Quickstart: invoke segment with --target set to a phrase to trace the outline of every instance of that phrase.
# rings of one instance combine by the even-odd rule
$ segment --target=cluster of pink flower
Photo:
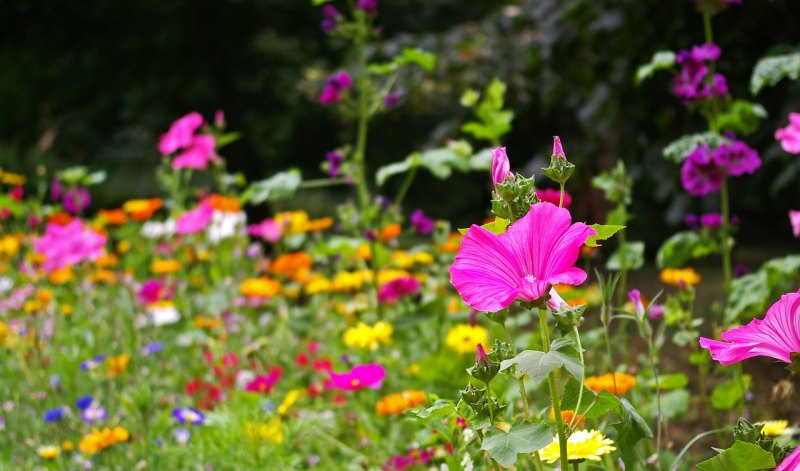
[[[684,189],[693,196],[702,196],[719,190],[727,175],[738,176],[754,173],[761,165],[761,160],[757,151],[751,148],[743,142],[737,140],[719,146],[713,149],[707,144],[702,144],[697,147],[687,156],[682,165],[681,172],[681,179]]]
[[[698,100],[702,100],[727,95],[728,89],[726,79],[722,74],[716,73],[709,77],[712,63],[719,59],[721,52],[720,48],[714,44],[708,43],[692,47],[692,49],[680,51],[675,61],[682,66],[681,71],[674,77],[673,93],[688,105],[694,104]]]
[[[204,119],[198,112],[192,112],[174,122],[166,133],[161,137],[158,148],[162,154],[169,155],[179,152],[173,159],[171,164],[174,169],[181,169],[185,168],[197,170],[203,170],[215,157],[216,140],[213,136],[206,134],[196,134],[197,130],[204,124]]]

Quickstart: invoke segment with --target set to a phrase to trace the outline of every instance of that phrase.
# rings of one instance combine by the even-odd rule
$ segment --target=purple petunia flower
[[[681,172],[681,179],[683,187],[688,193],[694,196],[703,196],[709,193],[718,191],[725,177],[725,173],[713,159],[710,147],[706,144],[701,144],[687,156],[682,165]]]
[[[434,231],[436,225],[435,220],[426,216],[425,215],[422,209],[417,209],[413,211],[410,217],[410,221],[414,228],[416,232],[422,235],[427,235]]]

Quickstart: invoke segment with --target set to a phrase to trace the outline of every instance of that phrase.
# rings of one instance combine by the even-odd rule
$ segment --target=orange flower
[[[98,214],[98,217],[106,224],[113,225],[115,226],[124,224],[127,220],[127,215],[125,211],[121,209],[113,209],[107,210],[101,209]]]
[[[48,216],[47,221],[49,223],[60,225],[68,225],[72,220],[72,216],[66,213],[55,213]]]
[[[172,259],[166,260],[162,260],[158,259],[153,261],[151,265],[151,271],[155,274],[165,274],[177,272],[181,268],[181,264],[176,260]]]
[[[222,324],[222,320],[218,318],[202,316],[198,316],[194,318],[195,325],[199,328],[212,329],[220,327]]]
[[[140,199],[130,200],[124,203],[122,209],[131,216],[132,219],[138,221],[142,221],[150,219],[156,211],[163,206],[163,201],[159,198],[152,198],[148,199]]]
[[[379,240],[385,241],[390,240],[397,238],[401,234],[402,230],[400,224],[394,223],[388,225],[381,230],[378,236]]]
[[[74,280],[75,276],[70,264],[62,268],[54,270],[49,273],[49,279],[51,283],[56,284],[63,284],[68,282]]]
[[[117,443],[128,441],[130,437],[129,431],[121,427],[115,427],[113,430],[108,427],[101,430],[95,429],[89,434],[85,435],[79,444],[79,448],[83,453],[94,454],[107,448]]]
[[[380,415],[388,415],[392,414],[397,415],[401,414],[406,410],[410,409],[418,405],[426,403],[427,399],[424,392],[419,390],[408,390],[400,393],[396,393],[385,396],[375,404],[376,412]]]
[[[565,424],[569,425],[573,420],[576,415],[574,411],[570,410],[561,411],[562,420]],[[584,426],[586,422],[586,416],[581,415],[576,421],[574,425],[579,428]],[[554,411],[551,407],[549,416],[552,421],[555,417]]]
[[[110,270],[100,269],[92,274],[90,277],[90,281],[93,283],[99,283],[112,284],[116,282],[117,278],[115,273]]]
[[[442,252],[449,253],[455,253],[459,250],[461,242],[463,235],[457,232],[452,232],[448,237],[446,242],[437,245],[436,248]]]
[[[101,268],[105,268],[110,267],[115,265],[119,262],[119,258],[113,253],[108,253],[98,258],[95,262],[96,265]]]
[[[306,273],[311,267],[313,263],[311,256],[304,252],[296,252],[288,254],[284,254],[277,257],[271,262],[269,268],[270,272],[276,275],[284,275],[291,279],[296,279],[298,274]]]
[[[636,380],[634,376],[624,373],[615,372],[614,374],[610,373],[600,376],[591,376],[585,379],[585,386],[598,393],[603,390],[606,390],[616,395],[622,395],[632,388],[636,385]]]
[[[676,269],[670,268],[663,269],[660,274],[660,280],[664,283],[676,287],[682,288],[686,286],[693,286],[697,284],[701,281],[701,277],[693,268],[689,267],[689,268]]]
[[[115,356],[110,356],[107,360],[108,370],[113,376],[117,376],[123,372],[126,368],[128,364],[130,359],[130,355],[126,354]]]
[[[239,200],[236,196],[225,196],[217,194],[213,194],[209,199],[209,202],[214,209],[221,212],[234,213],[239,212],[241,208]]]
[[[259,278],[250,278],[243,281],[240,285],[240,293],[246,297],[269,297],[277,295],[281,290],[281,286],[279,282],[265,277]]]
[[[307,229],[308,232],[319,232],[329,228],[333,226],[334,219],[330,217],[325,217],[323,218],[311,220],[308,222]]]

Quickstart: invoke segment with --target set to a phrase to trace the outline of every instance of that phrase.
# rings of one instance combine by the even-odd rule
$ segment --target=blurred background
[[[0,167],[31,174],[39,163],[55,169],[78,164],[109,171],[109,181],[94,190],[94,208],[115,206],[129,198],[159,194],[153,170],[159,161],[156,142],[173,120],[195,109],[210,120],[216,110],[224,110],[229,130],[240,131],[243,138],[223,150],[231,171],[243,171],[250,181],[265,178],[291,165],[302,168],[305,179],[325,176],[319,165],[327,151],[352,140],[354,129],[316,101],[327,73],[353,66],[347,45],[320,32],[321,12],[307,0],[142,0],[134,2],[87,0],[80,2],[7,0],[0,21]],[[704,130],[704,121],[672,96],[670,74],[659,74],[637,87],[633,78],[637,66],[649,61],[654,51],[686,49],[703,41],[702,20],[689,0],[539,0],[468,2],[461,0],[380,0],[377,22],[385,26],[383,38],[370,53],[378,60],[410,45],[434,52],[440,57],[435,72],[404,77],[405,99],[398,109],[372,122],[367,158],[372,169],[454,137],[471,112],[459,105],[459,97],[468,88],[482,89],[496,76],[507,83],[506,103],[515,113],[512,132],[505,138],[514,171],[539,173],[550,153],[552,135],[560,134],[569,158],[579,166],[569,185],[577,218],[601,222],[607,209],[600,193],[590,187],[591,176],[623,159],[635,181],[630,238],[647,241],[650,253],[675,229],[683,226],[685,212],[717,211],[717,197],[689,198],[680,187],[678,167],[661,157],[663,146],[685,133]],[[727,76],[732,95],[761,103],[770,114],[758,131],[745,140],[762,154],[763,166],[755,175],[738,178],[732,184],[733,212],[741,218],[740,245],[776,248],[793,244],[787,211],[799,208],[800,160],[782,151],[773,137],[775,129],[786,125],[788,111],[800,111],[800,82],[785,81],[752,97],[748,84],[753,67],[761,56],[797,50],[800,3],[795,0],[748,0],[714,17],[714,38],[723,50],[718,70]],[[421,171],[405,202],[407,211],[419,206],[435,217],[451,219],[456,227],[479,221],[488,213],[489,179],[485,173],[457,174],[444,183]],[[329,192],[305,192],[285,205],[306,209],[313,214],[333,213]],[[337,189],[334,196],[349,196],[348,189]]]

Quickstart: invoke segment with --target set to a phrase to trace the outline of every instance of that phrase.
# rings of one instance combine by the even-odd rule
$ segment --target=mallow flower
[[[513,178],[513,174],[510,170],[510,164],[505,147],[503,147],[492,150],[492,175],[495,191],[497,191],[497,184],[503,183],[504,180],[509,177]]]
[[[581,247],[591,235],[595,235],[596,231],[583,223],[571,224],[571,216],[568,210],[546,202],[533,204],[528,213],[509,227],[505,233],[497,235],[477,225],[472,225],[464,237],[454,263],[450,268],[451,282],[467,304],[474,309],[485,312],[495,312],[507,307],[516,300],[531,302],[543,298],[554,284],[579,285],[587,279],[587,273],[581,269],[573,266],[578,258]]]
[[[793,112],[789,114],[789,125],[784,128],[780,128],[776,130],[774,135],[776,140],[780,141],[781,147],[787,152],[793,154],[800,154],[800,113]]]
[[[797,446],[794,451],[781,461],[780,465],[774,471],[792,471],[800,469],[800,446]]]
[[[785,294],[767,310],[764,319],[754,319],[746,325],[723,332],[719,341],[701,337],[699,342],[702,348],[708,349],[713,359],[726,366],[736,363],[755,356],[767,356],[788,363],[792,362],[791,353],[800,353],[800,291],[793,293]]]

